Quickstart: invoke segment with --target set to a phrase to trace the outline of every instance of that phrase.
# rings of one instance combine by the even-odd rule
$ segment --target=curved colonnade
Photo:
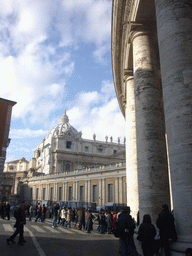
[[[139,209],[141,221],[144,214],[149,213],[154,223],[163,203],[170,205],[170,193],[172,202],[178,235],[178,240],[173,246],[173,255],[183,254],[187,247],[192,247],[192,162],[191,158],[192,146],[192,58],[192,6],[189,1],[179,0],[172,1],[168,0],[113,0],[112,19],[112,61],[115,89],[121,110],[126,120],[126,150],[127,202],[131,207],[134,217]]]

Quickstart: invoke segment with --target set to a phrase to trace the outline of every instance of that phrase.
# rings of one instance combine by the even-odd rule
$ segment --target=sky
[[[71,126],[82,132],[82,138],[92,139],[95,132],[97,140],[105,141],[105,136],[112,136],[115,143],[120,136],[122,144],[125,133],[125,122],[117,101],[113,82],[111,58],[111,15],[112,1],[106,0],[8,0],[0,2],[0,75],[1,79],[0,90],[0,97],[17,102],[13,109],[9,136],[12,140],[7,150],[6,162],[20,159],[24,157],[29,161],[34,155],[34,151],[41,142],[51,128],[58,124],[62,115],[66,109]]]

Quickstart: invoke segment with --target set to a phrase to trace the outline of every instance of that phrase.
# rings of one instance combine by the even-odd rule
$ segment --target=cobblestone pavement
[[[0,246],[1,250],[0,255],[3,256],[33,256],[31,255],[38,256],[51,256],[57,254],[57,255],[76,256],[118,256],[118,247],[119,243],[117,238],[115,238],[113,234],[99,234],[97,230],[97,223],[95,224],[91,233],[87,233],[84,231],[79,230],[73,227],[71,228],[65,228],[59,225],[57,228],[52,228],[52,219],[46,219],[44,223],[31,221],[27,221],[27,223],[24,228],[24,237],[27,242],[25,245],[21,246],[17,245],[18,239],[16,236],[15,242],[17,243],[13,244],[7,245],[6,240],[15,230],[13,227],[15,220],[13,217],[9,221],[7,220],[0,219],[0,234],[1,232]]]

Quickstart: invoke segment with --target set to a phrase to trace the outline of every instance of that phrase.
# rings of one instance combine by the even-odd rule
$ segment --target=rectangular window
[[[43,188],[43,200],[45,200],[45,196],[46,188]]]
[[[85,152],[89,152],[89,147],[85,146]]]
[[[71,149],[72,142],[71,141],[67,141],[66,144],[66,148]]]
[[[6,186],[6,190],[9,190],[10,187]]]
[[[50,201],[53,201],[53,187],[51,187],[50,190]]]
[[[92,189],[93,189],[92,193],[93,191],[93,202],[97,202],[97,185],[93,185]]]
[[[83,202],[84,200],[84,186],[80,186],[80,202]]]
[[[8,181],[7,179],[6,184],[9,185],[11,184],[9,179]]]
[[[98,151],[99,153],[103,153],[103,149],[102,148],[98,148]]]
[[[117,150],[114,150],[114,154],[118,153],[117,152]]]
[[[108,201],[109,203],[113,202],[113,184],[108,184]]]
[[[62,187],[59,187],[59,201],[62,201]]]
[[[68,196],[68,200],[71,201],[72,201],[72,186],[71,186],[67,189],[69,189],[68,192],[69,192]]]
[[[38,194],[39,190],[40,189],[36,188],[36,200],[38,200]]]

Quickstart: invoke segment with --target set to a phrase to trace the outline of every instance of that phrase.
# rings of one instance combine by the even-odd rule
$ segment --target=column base
[[[185,255],[185,252],[187,248],[192,248],[192,241],[179,241],[179,240],[175,242],[170,245],[171,251],[172,251],[171,254],[172,256],[176,256]]]

